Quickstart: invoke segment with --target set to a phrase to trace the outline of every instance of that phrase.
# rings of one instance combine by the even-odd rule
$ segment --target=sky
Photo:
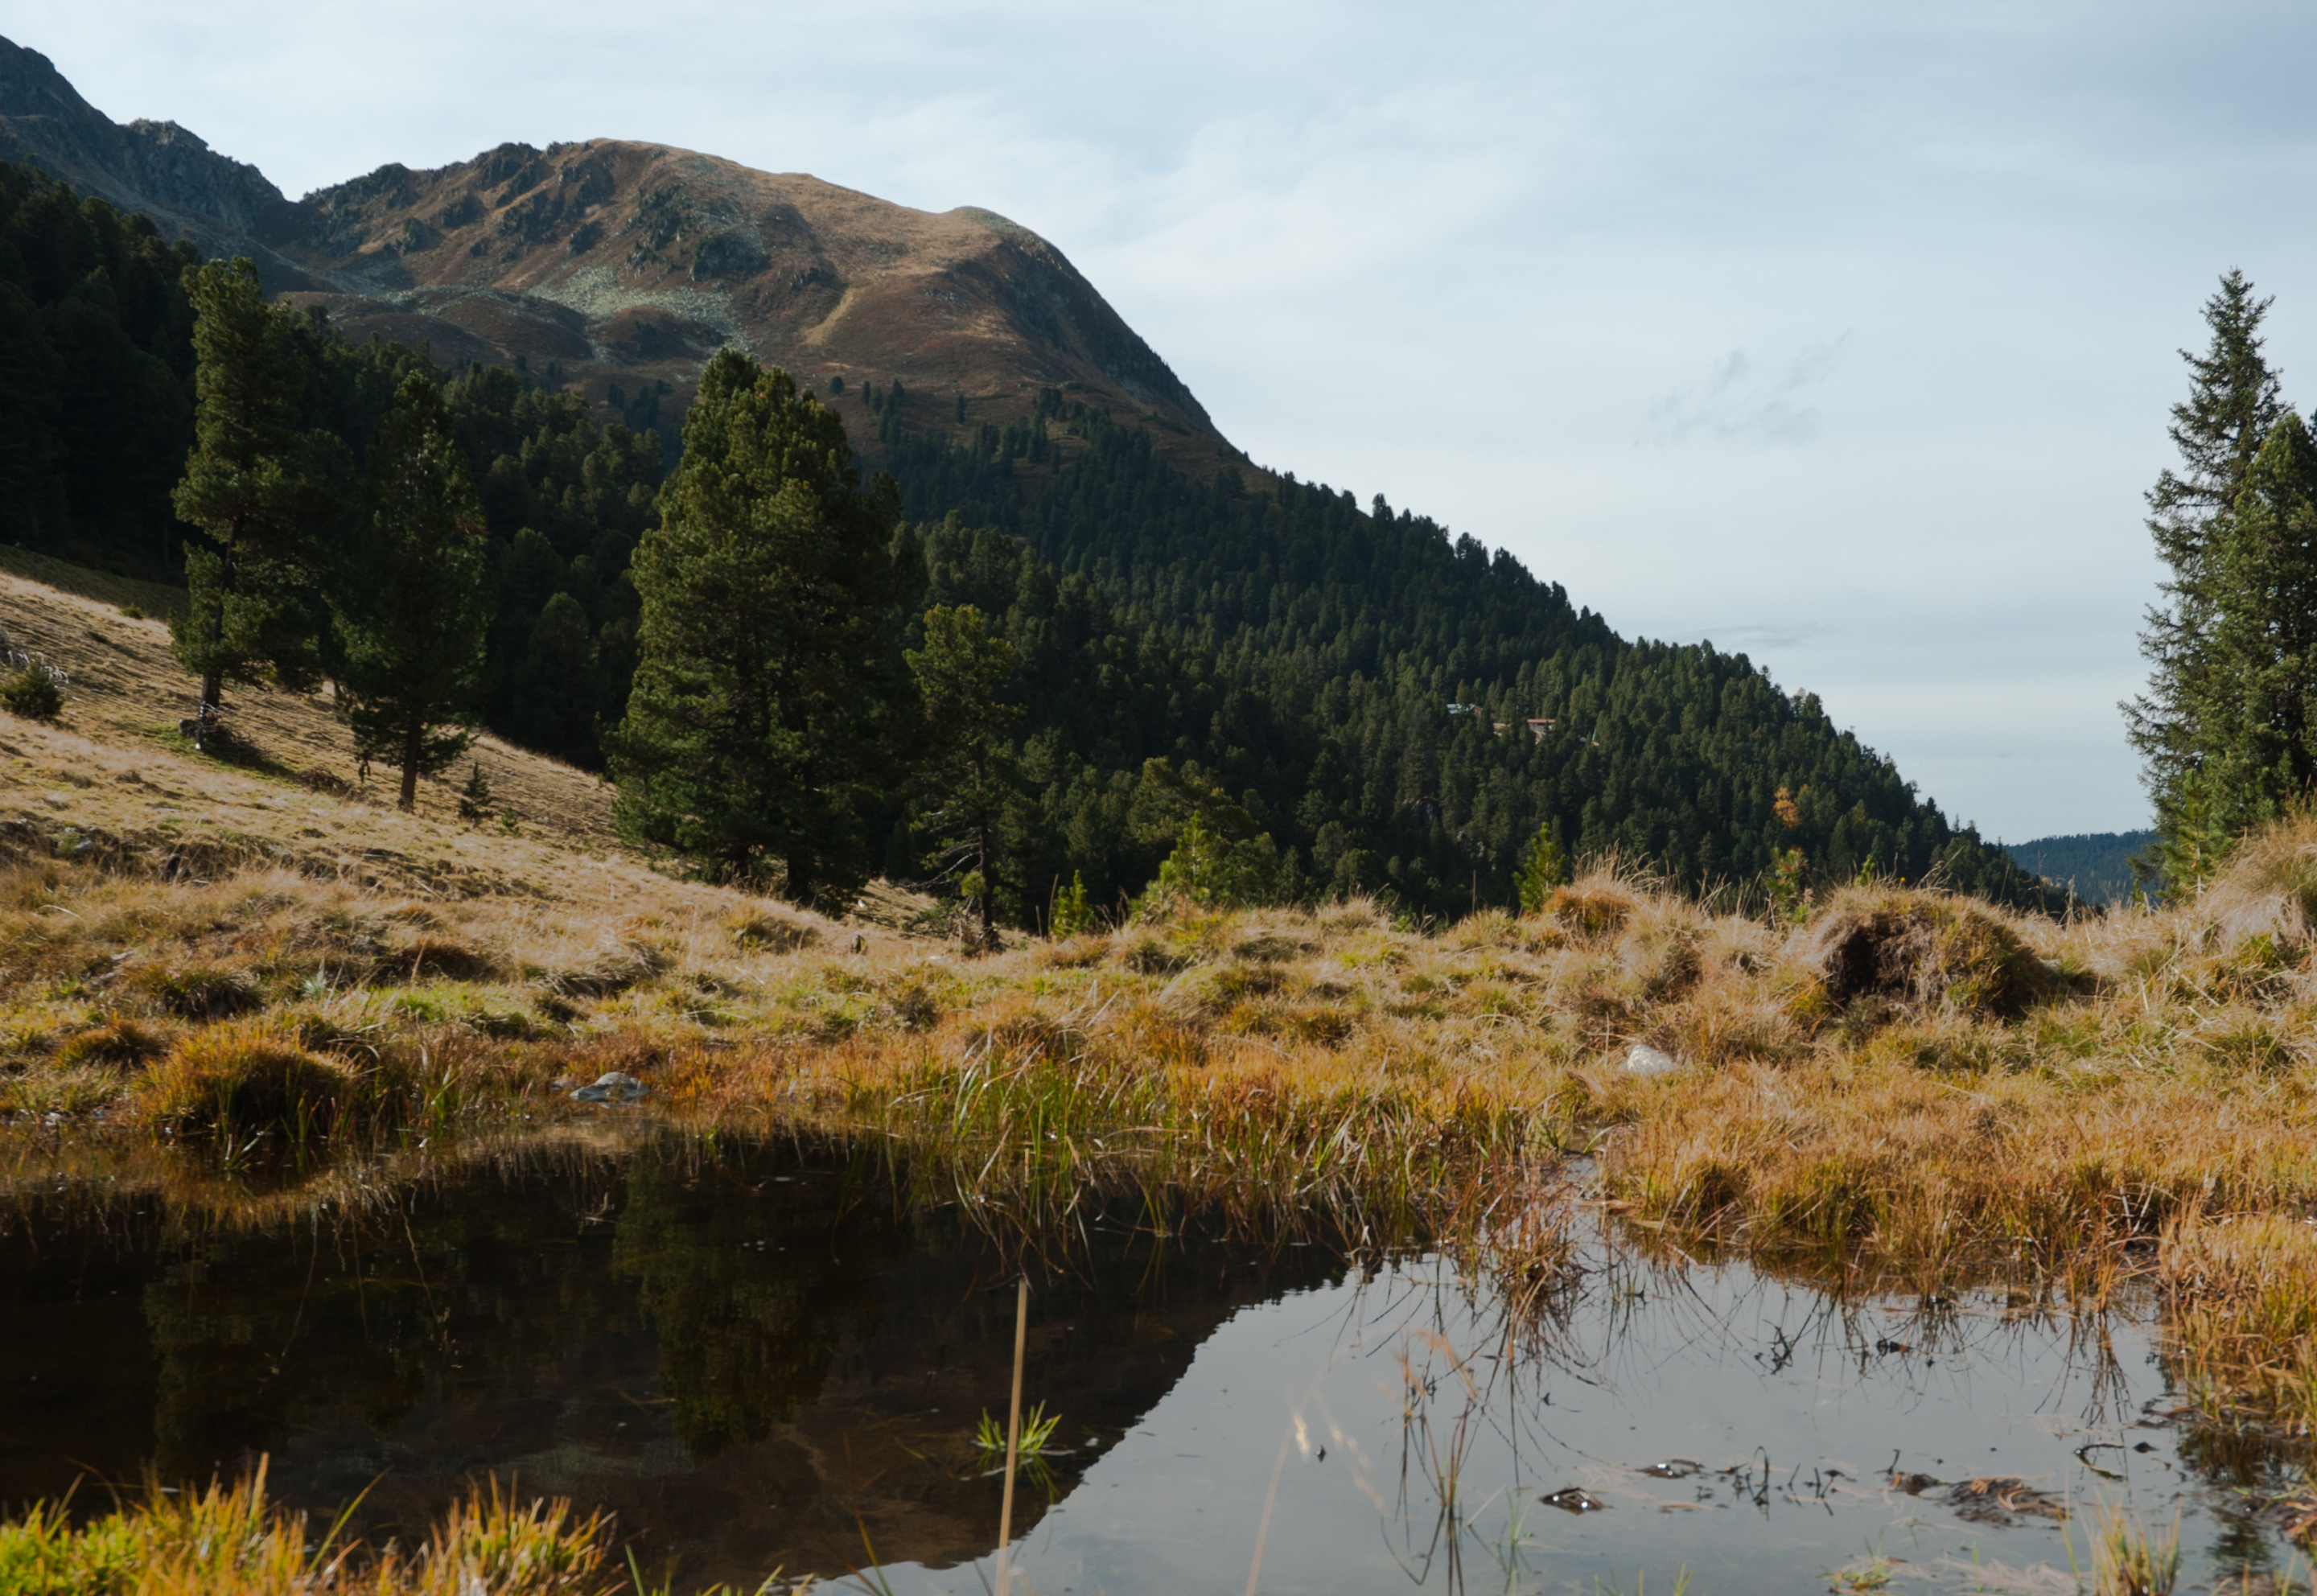
[[[2316,7],[2279,4],[1320,4],[1309,0],[1018,0],[1003,7],[717,0],[291,4],[284,0],[0,0],[0,34],[43,52],[108,115],[175,120],[296,195],[392,163],[437,166],[508,139],[645,138],[819,177],[926,210],[973,204],[1003,213],[1059,245],[1196,392],[1223,432],[1263,464],[1429,515],[1516,556],[1624,633],[1741,650],[1896,763],[1951,816],[2002,840],[2144,825],[2149,809],[2116,707],[2144,680],[2134,638],[2159,575],[2141,519],[2206,296],[2232,266],[2277,299],[2268,329],[2289,399],[2317,369]]]

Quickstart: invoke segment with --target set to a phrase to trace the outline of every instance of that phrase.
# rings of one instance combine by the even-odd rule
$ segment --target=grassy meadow
[[[1406,924],[1381,905],[1147,914],[1098,933],[970,953],[928,903],[881,887],[837,919],[676,878],[615,846],[606,790],[589,775],[494,744],[479,753],[505,808],[461,824],[453,780],[428,784],[411,816],[362,785],[343,732],[318,700],[244,694],[234,760],[198,755],[173,730],[185,700],[160,622],[15,575],[0,577],[0,620],[73,679],[60,721],[0,720],[0,1191],[123,1181],[227,1224],[344,1198],[348,1163],[402,1168],[461,1137],[573,1134],[637,1113],[708,1131],[813,1128],[880,1138],[906,1152],[928,1192],[1032,1227],[1086,1181],[1130,1180],[1269,1219],[1374,1209],[1440,1236],[1537,1306],[1564,1281],[1570,1205],[1591,1201],[1686,1256],[1735,1253],[1829,1283],[1919,1288],[1992,1277],[2040,1279],[2087,1304],[2134,1279],[2161,1292],[2187,1399],[2213,1422],[2304,1438],[2317,1417],[2317,1140],[2310,1127],[2317,1075],[2317,818],[2271,829],[2193,901],[2056,923],[1916,887],[1856,885],[1823,896],[1796,925],[1597,869],[1525,919],[1490,910],[1444,927]],[[427,1549],[349,1557],[265,1509],[257,1480],[67,1528],[50,1507],[0,1528],[0,1590],[598,1590],[613,1583],[598,1525],[481,1498],[443,1524]],[[639,1108],[575,1101],[570,1092],[613,1070],[644,1083]],[[211,1518],[246,1554],[244,1572],[192,1560]],[[1671,1058],[1669,1073],[1628,1068],[1637,1044]]]

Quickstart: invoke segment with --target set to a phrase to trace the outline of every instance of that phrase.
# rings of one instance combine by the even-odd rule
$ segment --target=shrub
[[[49,670],[37,663],[30,663],[0,679],[0,706],[20,718],[40,720],[54,720],[60,711],[63,700],[62,692]]]
[[[361,1078],[346,1065],[307,1052],[295,1032],[268,1021],[245,1021],[215,1025],[187,1037],[156,1065],[137,1096],[140,1117],[152,1124],[197,1135],[221,1131],[241,1136],[282,1126],[327,1132],[339,1127],[353,1107]]]

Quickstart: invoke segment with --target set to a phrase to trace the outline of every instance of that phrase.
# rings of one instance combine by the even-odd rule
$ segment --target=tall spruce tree
[[[2232,507],[2212,523],[2208,554],[2213,614],[2207,660],[2192,715],[2201,732],[2196,797],[2204,830],[2237,834],[2307,797],[2317,776],[2317,443],[2298,415],[2287,409],[2254,458]]]
[[[371,443],[361,526],[331,594],[336,635],[343,658],[338,682],[338,709],[353,728],[359,756],[399,767],[399,807],[414,809],[419,777],[443,770],[467,751],[481,711],[485,640],[489,617],[482,512],[438,385],[426,376],[406,378]]]
[[[172,501],[179,516],[205,531],[214,547],[186,549],[188,607],[172,624],[175,654],[186,670],[201,678],[203,710],[216,710],[225,684],[267,682],[298,691],[316,684],[321,671],[313,612],[303,598],[316,579],[316,531],[340,510],[324,457],[328,448],[300,425],[309,374],[295,315],[268,305],[251,261],[241,257],[229,263],[211,262],[187,274],[195,315],[196,399],[194,446]]]
[[[1011,735],[1023,710],[998,697],[1016,672],[1016,652],[1006,638],[991,635],[988,619],[977,606],[935,606],[924,614],[924,646],[905,654],[921,695],[927,727],[919,781],[939,799],[926,824],[938,836],[936,868],[949,872],[971,860],[963,890],[978,917],[980,946],[994,946],[1001,832],[1017,792]]]
[[[710,361],[684,427],[683,459],[660,495],[660,525],[645,534],[631,567],[640,604],[634,682],[623,720],[604,738],[621,825],[630,836],[676,850],[730,880],[767,880],[777,867],[787,896],[807,903],[848,892],[869,874],[873,826],[889,807],[908,717],[908,682],[899,656],[899,629],[924,590],[924,557],[911,536],[897,532],[899,497],[885,477],[863,494],[841,420],[789,378],[728,348]]]
[[[2223,602],[2214,554],[2214,528],[2236,503],[2255,460],[2283,414],[2279,378],[2266,361],[2259,329],[2271,301],[2259,298],[2241,271],[2231,270],[2203,309],[2212,339],[2205,354],[2181,352],[2190,369],[2190,397],[2174,406],[2169,434],[2181,456],[2181,470],[2164,469],[2148,496],[2148,526],[2167,569],[2159,602],[2148,610],[2140,648],[2152,667],[2148,691],[2125,704],[2128,736],[2144,759],[2144,780],[2157,807],[2158,854],[2169,878],[2187,883],[2209,869],[2215,817],[2227,808],[2212,792],[2212,776],[2199,773],[2215,732],[2205,718],[2217,701],[2213,678],[2214,634]]]

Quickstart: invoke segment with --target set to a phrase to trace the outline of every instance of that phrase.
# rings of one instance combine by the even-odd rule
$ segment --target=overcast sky
[[[1259,462],[1425,513],[1513,553],[1631,636],[1714,640],[1810,691],[1955,816],[2001,838],[2143,825],[2148,810],[2114,705],[2142,680],[2134,634],[2157,575],[2140,519],[2204,297],[2232,264],[2277,298],[2270,346],[2293,397],[2317,370],[2316,7],[2279,4],[1578,4],[902,3],[294,4],[282,0],[0,0],[0,33],[43,52],[110,116],[174,119],[296,195],[389,163],[439,165],[506,139],[649,138],[819,177],[926,210],[984,205],[1038,231],[1069,254]]]

